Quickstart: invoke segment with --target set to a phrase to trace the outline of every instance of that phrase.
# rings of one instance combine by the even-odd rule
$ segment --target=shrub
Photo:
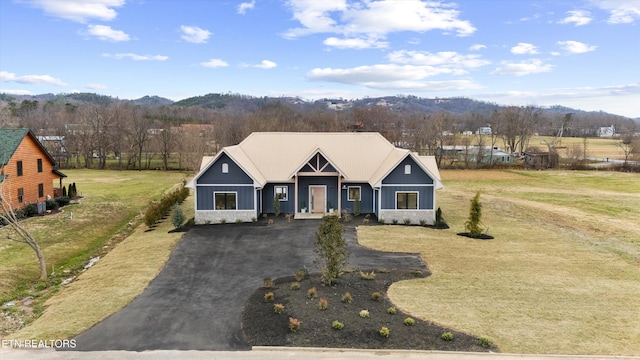
[[[426,224],[426,221],[423,219],[420,220],[420,225],[423,226],[427,225]]]
[[[289,325],[288,325],[291,332],[298,332],[301,326],[301,321],[295,318],[291,318],[290,316],[289,321]]]
[[[172,211],[172,225],[173,225],[175,229],[177,229],[182,226],[185,220],[185,216],[184,213],[180,207],[176,205],[174,207]]]
[[[351,303],[353,299],[351,294],[348,292],[347,292],[342,296],[341,301],[341,302],[346,303]]]
[[[481,221],[482,210],[482,206],[480,200],[480,191],[477,191],[475,196],[471,201],[469,217],[465,224],[466,229],[468,232],[470,237],[477,238],[481,236],[483,230],[480,225]]]
[[[284,312],[284,305],[280,303],[276,303],[275,305],[274,303],[274,311],[276,314],[280,314]]]
[[[62,196],[54,199],[57,204],[61,207],[68,205],[70,202],[70,198],[67,196]]]
[[[361,212],[361,203],[359,199],[356,199],[354,203],[354,216],[359,216]]]
[[[38,209],[36,205],[34,204],[30,204],[26,206],[25,206],[23,210],[24,212],[24,216],[27,217],[31,217],[37,215],[38,215]]]
[[[389,273],[390,271],[389,269],[385,268],[379,268],[377,269],[378,273]]]
[[[378,218],[378,223],[383,224],[385,223],[385,220],[382,218]]]
[[[411,220],[407,218],[408,219],[404,219],[404,223],[405,225],[409,225],[411,224]]]
[[[308,289],[307,296],[310,299],[312,299],[316,297],[317,295],[317,291],[315,287],[311,287],[313,288]]]
[[[327,299],[323,298],[320,298],[318,306],[320,310],[326,310],[328,307],[328,303]]]
[[[244,221],[241,219],[236,219],[235,223],[238,224],[242,224]]]
[[[387,313],[393,315],[395,315],[397,311],[395,307],[390,307],[387,309]]]
[[[437,208],[435,215],[435,223],[434,225],[438,228],[448,228],[448,226],[442,215],[442,211],[440,207]]]
[[[361,279],[368,280],[374,280],[376,275],[374,271],[372,271],[369,273],[367,273],[360,271],[360,275]]]
[[[323,264],[321,267],[322,281],[325,285],[330,285],[334,280],[338,278],[342,269],[346,267],[348,261],[349,255],[346,242],[343,237],[344,228],[343,224],[339,222],[339,218],[334,215],[327,215],[323,217],[323,221],[320,225],[316,234],[315,249]]]
[[[184,187],[184,182],[180,187],[171,192],[164,195],[160,201],[155,201],[150,203],[144,215],[144,221],[147,226],[152,226],[168,213],[172,207],[183,202],[189,196],[189,189]],[[70,185],[69,196],[72,197],[72,188],[75,193],[75,185]],[[57,199],[55,200],[62,206],[63,206]]]
[[[268,303],[271,302],[273,302],[275,298],[275,294],[272,292],[267,292],[264,296],[264,301]]]
[[[411,274],[416,277],[419,277],[423,275],[423,272],[420,270],[414,269],[416,270],[411,270]]]
[[[381,293],[379,292],[373,292],[371,295],[371,299],[374,301],[380,301],[382,297]]]
[[[220,222],[220,224],[226,224],[226,219],[221,219]]]
[[[452,341],[454,337],[454,335],[450,332],[445,332],[441,335],[441,339],[445,341]]]
[[[274,197],[274,213],[276,217],[280,215],[280,200],[277,193]]]
[[[404,324],[407,326],[412,326],[416,324],[414,323],[416,323],[414,319],[410,317],[408,317],[404,320]]]
[[[299,282],[294,282],[290,284],[290,289],[293,290],[299,290],[301,286]]]
[[[482,337],[479,340],[479,345],[484,348],[488,348],[492,346],[492,342],[488,338]]]
[[[257,220],[257,218],[256,217],[252,217],[251,220],[252,222],[256,222]]]
[[[396,225],[398,224],[398,220],[397,219],[393,219],[392,222],[395,226]]]
[[[379,331],[379,333],[381,336],[386,338],[389,337],[390,333],[390,330],[386,327],[383,326]]]
[[[268,278],[264,278],[263,282],[264,286],[264,288],[273,288],[274,284],[275,284],[273,280],[271,278],[267,277]]]
[[[370,315],[368,310],[364,309],[359,312],[359,316],[363,318],[368,318]]]
[[[308,274],[307,270],[306,269],[302,269],[298,271],[297,271],[294,276],[297,281],[302,281]]]
[[[56,201],[52,200],[47,200],[46,203],[46,209],[49,210],[58,210],[56,209],[60,206],[59,205]]]
[[[338,321],[339,320],[334,320],[332,323],[332,328],[336,330],[342,330],[344,328],[344,324],[343,323]]]

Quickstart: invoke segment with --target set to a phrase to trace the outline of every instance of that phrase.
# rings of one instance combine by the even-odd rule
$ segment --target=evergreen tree
[[[316,234],[315,249],[324,264],[321,268],[322,276],[322,282],[329,286],[333,281],[339,277],[340,273],[346,266],[348,261],[349,255],[347,248],[346,242],[343,237],[344,227],[339,221],[338,217],[334,215],[325,215],[323,220]]]
[[[468,232],[470,237],[477,238],[481,236],[483,228],[480,226],[482,213],[482,206],[480,202],[480,191],[478,191],[474,197],[471,201],[469,219],[465,222],[465,226]]]

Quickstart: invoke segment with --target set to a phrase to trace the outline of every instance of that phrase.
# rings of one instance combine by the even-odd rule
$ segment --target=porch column
[[[294,175],[294,199],[295,203],[294,204],[294,217],[295,219],[295,215],[299,213],[300,209],[298,209],[298,176],[296,175]]]
[[[341,177],[342,176],[338,175],[338,213],[338,217],[341,217],[341,204],[342,190],[342,186]]]

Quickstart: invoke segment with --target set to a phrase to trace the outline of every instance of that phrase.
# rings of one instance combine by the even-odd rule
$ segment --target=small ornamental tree
[[[348,261],[349,255],[347,248],[346,242],[343,237],[344,227],[336,215],[325,215],[323,220],[316,234],[315,249],[321,259],[323,265],[321,265],[322,281],[325,285],[330,285],[333,281],[339,277],[340,273],[346,266]]]
[[[277,193],[274,197],[274,213],[276,217],[279,216],[280,212],[280,200],[278,195]]]
[[[358,217],[361,213],[361,204],[360,199],[356,199],[354,203],[354,216]]]
[[[175,229],[177,229],[181,227],[185,220],[185,216],[183,211],[182,210],[180,206],[175,205],[172,211],[172,223]]]
[[[483,228],[480,226],[482,213],[481,212],[482,206],[480,200],[480,191],[479,190],[471,201],[469,218],[465,223],[466,230],[468,231],[470,237],[477,238],[481,236]]]

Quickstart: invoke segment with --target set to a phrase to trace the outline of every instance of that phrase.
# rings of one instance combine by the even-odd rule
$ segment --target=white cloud
[[[116,18],[117,14],[113,8],[121,7],[125,4],[125,0],[27,0],[26,2],[32,6],[41,9],[46,13],[52,16],[82,23],[86,23],[90,19],[95,19],[103,21],[110,21]]]
[[[521,43],[523,42],[519,43],[515,46],[511,48],[511,53],[516,54],[537,54],[538,52],[537,48],[535,45],[527,43]]]
[[[444,52],[432,53],[424,51],[413,51],[401,50],[399,51],[395,51],[389,54],[388,57],[391,62],[397,63],[419,65],[440,66],[462,68],[474,68],[484,66],[490,64],[490,61],[482,59],[480,55],[473,54],[469,55],[463,55],[456,52]]]
[[[245,2],[238,5],[237,12],[239,14],[245,14],[247,10],[253,9],[255,5],[255,0],[250,1],[252,2]]]
[[[568,11],[569,16],[558,22],[564,24],[574,23],[575,26],[582,26],[587,24],[592,21],[591,13],[589,11],[579,10],[572,11]]]
[[[636,0],[591,0],[590,2],[601,9],[608,11],[610,15],[608,22],[612,24],[619,24],[632,23],[640,19],[640,3]]]
[[[388,48],[388,42],[380,41],[375,38],[353,38],[341,39],[334,37],[329,37],[323,41],[323,44],[329,46],[344,49],[348,48],[353,49],[383,48]]]
[[[435,2],[425,2],[418,0],[409,0],[397,1],[393,0],[359,1],[349,3],[345,0],[328,0],[324,1],[304,0],[289,0],[288,5],[293,14],[293,18],[303,26],[290,29],[282,35],[286,38],[294,38],[312,34],[323,33],[338,34],[344,38],[331,37],[324,41],[342,48],[362,48],[366,45],[375,48],[387,44],[376,40],[384,40],[389,33],[411,31],[421,33],[433,30],[442,30],[446,32],[454,32],[459,36],[467,36],[473,34],[476,30],[469,21],[459,19],[459,11],[455,10],[455,5]],[[362,39],[357,42],[353,39]]]
[[[522,76],[531,74],[549,72],[553,70],[553,65],[543,63],[542,60],[536,59],[528,59],[530,60],[523,61],[516,63],[506,61],[501,63],[501,65],[489,74],[493,75],[505,75]]]
[[[90,84],[85,85],[86,88],[94,90],[104,90],[108,89],[108,86],[100,84],[92,83],[88,83]]]
[[[214,68],[221,67],[226,67],[230,65],[227,62],[220,59],[211,59],[206,62],[203,62],[199,64],[204,67]]]
[[[206,43],[209,38],[212,34],[210,31],[194,26],[181,25],[181,29],[182,33],[181,38],[188,42],[195,43]]]
[[[0,89],[0,92],[13,95],[33,95],[33,92],[27,90],[11,89]]]
[[[558,41],[557,44],[565,51],[572,54],[579,54],[588,52],[593,51],[598,47],[596,46],[592,46],[581,42],[575,41]]]
[[[274,62],[269,60],[262,60],[262,62],[260,64],[254,65],[254,67],[264,69],[269,69],[277,67],[277,63]]]
[[[16,74],[4,71],[0,71],[0,82],[13,82],[25,84],[46,84],[60,86],[66,86],[67,84],[63,82],[59,79],[53,77],[49,75],[29,75],[17,76]]]
[[[120,42],[125,41],[129,41],[130,39],[129,35],[122,31],[113,29],[109,26],[101,25],[88,25],[87,30],[84,34],[96,37],[101,40],[106,41]]]
[[[471,51],[478,51],[486,48],[488,47],[482,44],[474,44],[468,49]]]
[[[118,59],[118,60],[128,58],[135,61],[164,61],[169,59],[169,57],[162,55],[140,55],[132,53],[117,53],[115,54],[103,53],[102,56],[111,58]]]

